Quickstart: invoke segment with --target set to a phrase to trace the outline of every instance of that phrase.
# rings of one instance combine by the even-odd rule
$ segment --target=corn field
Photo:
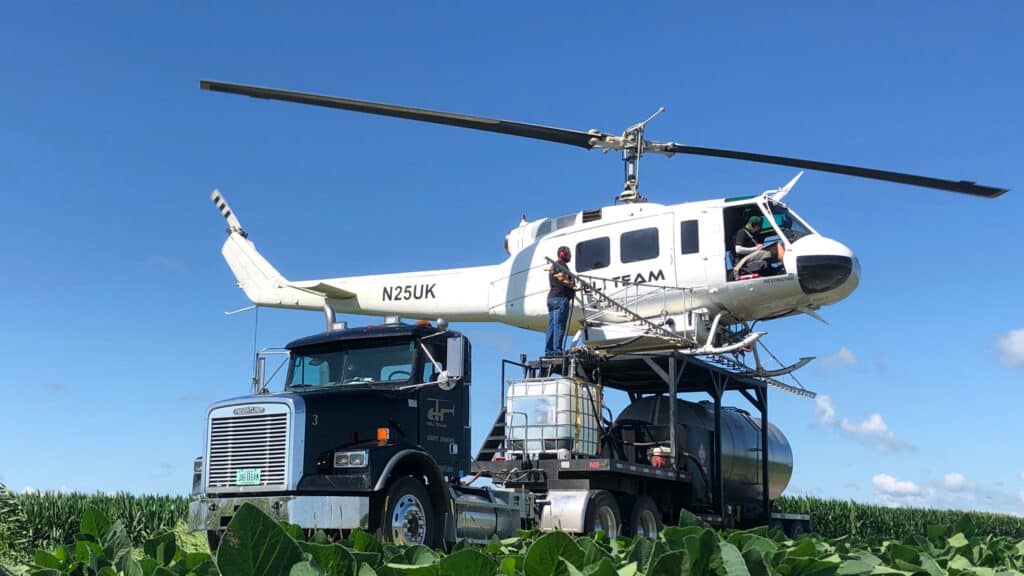
[[[93,507],[108,517],[122,522],[133,545],[139,546],[154,534],[173,529],[177,523],[187,521],[188,497],[134,495],[127,493],[86,495],[82,494],[35,493],[14,495],[0,484],[0,557],[25,550],[30,551],[39,548],[48,549],[73,542],[80,529],[80,520],[88,507]]]
[[[904,538],[907,534],[925,534],[929,525],[956,526],[967,518],[979,533],[996,537],[1006,537],[1016,540],[1024,539],[1024,518],[990,513],[914,508],[892,508],[840,500],[808,497],[781,497],[775,504],[784,512],[809,514],[813,519],[815,532],[827,538],[835,538],[848,535],[858,539],[879,540]]]
[[[36,549],[49,549],[74,542],[80,530],[80,521],[86,509],[91,506],[109,518],[121,521],[133,546],[137,547],[155,534],[172,529],[187,519],[188,497],[119,494],[101,495],[41,493],[14,495],[0,484],[0,558],[13,558],[27,554]],[[1024,518],[989,513],[907,508],[888,508],[845,501],[803,497],[784,497],[777,501],[780,511],[810,514],[814,520],[815,532],[826,538],[852,537],[859,541],[877,541],[902,538],[909,534],[926,534],[930,525],[963,526],[966,521],[979,534],[1016,540],[1024,539]]]

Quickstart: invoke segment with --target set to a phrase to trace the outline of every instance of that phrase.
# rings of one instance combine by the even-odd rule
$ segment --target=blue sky
[[[23,3],[0,8],[0,387],[5,398],[0,425],[0,480],[17,489],[185,493],[200,445],[206,403],[247,391],[255,315],[222,313],[248,304],[219,255],[224,223],[207,198],[220,187],[263,253],[292,279],[489,264],[503,259],[502,237],[524,212],[532,219],[606,204],[621,188],[621,165],[613,157],[549,143],[199,91],[199,78],[266,85],[581,129],[616,132],[666,106],[647,134],[656,139],[854,164],[1009,187],[1013,191],[997,201],[809,172],[786,200],[818,229],[855,249],[864,270],[858,292],[822,312],[830,326],[804,317],[767,323],[769,346],[788,358],[819,356],[800,380],[829,399],[815,402],[774,393],[772,417],[794,444],[795,469],[789,492],[884,503],[966,507],[1024,514],[1024,459],[1019,448],[1024,352],[1019,256],[1024,207],[1021,4],[1008,2],[857,2],[853,3],[650,3],[627,9],[623,3],[527,4],[510,7],[473,3],[313,4],[292,8],[246,3]],[[755,193],[786,183],[796,170],[712,159],[653,157],[643,164],[643,192],[662,204]],[[498,358],[539,353],[544,336],[498,325],[457,325],[475,341],[474,437],[480,441],[497,408]],[[322,328],[320,314],[263,310],[256,343],[275,346]]]

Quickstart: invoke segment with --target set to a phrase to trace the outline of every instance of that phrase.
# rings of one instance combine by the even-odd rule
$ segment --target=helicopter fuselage
[[[764,194],[760,196],[665,205],[650,203],[629,203],[522,223],[505,237],[508,256],[502,263],[486,266],[367,276],[350,276],[290,283],[259,255],[240,227],[232,229],[223,253],[244,291],[255,304],[263,306],[320,310],[326,303],[340,313],[476,322],[500,322],[532,330],[546,329],[549,260],[561,245],[571,248],[573,271],[608,295],[629,302],[630,309],[640,316],[670,318],[697,310],[723,314],[727,322],[753,321],[812,311],[845,298],[857,287],[860,266],[849,247],[819,234],[781,203]],[[761,216],[766,224],[760,240],[782,244],[782,259],[759,274],[737,274],[732,247],[736,234],[750,215]],[[582,312],[578,306],[572,318],[578,327]]]

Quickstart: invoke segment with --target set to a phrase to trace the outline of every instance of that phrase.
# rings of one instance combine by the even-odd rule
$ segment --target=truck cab
[[[469,388],[471,380],[470,343],[463,335],[426,324],[410,325],[396,322],[383,325],[329,330],[287,344],[287,371],[283,390],[271,394],[259,380],[253,394],[216,403],[208,409],[204,456],[196,461],[190,520],[192,529],[206,530],[214,548],[237,507],[248,501],[273,517],[309,530],[346,531],[357,527],[378,532],[396,542],[440,544],[440,528],[452,509],[450,486],[470,470]]]

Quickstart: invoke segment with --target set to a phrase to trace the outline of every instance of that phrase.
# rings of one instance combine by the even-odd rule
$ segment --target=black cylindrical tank
[[[761,420],[738,408],[723,407],[721,415],[722,475],[726,502],[739,504],[760,502],[762,494],[761,437]],[[677,399],[677,444],[693,458],[680,459],[680,463],[693,473],[695,483],[703,487],[694,495],[698,501],[706,499],[707,495],[701,473],[697,469],[699,463],[710,480],[712,476],[714,441],[714,405],[706,401],[698,403]],[[786,487],[791,477],[793,464],[791,447],[785,435],[773,424],[768,423],[769,488],[770,499],[777,499]],[[669,398],[663,396],[640,398],[627,406],[618,417],[617,421],[637,420],[650,423],[649,432],[655,441],[668,443]]]

